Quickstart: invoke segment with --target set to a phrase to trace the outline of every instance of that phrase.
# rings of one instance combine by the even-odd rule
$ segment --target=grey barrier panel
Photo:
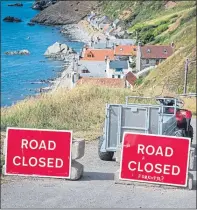
[[[105,127],[106,149],[109,151],[116,151],[117,145],[121,144],[123,136],[125,132],[130,132],[143,133],[159,135],[173,135],[176,127],[176,120],[174,114],[166,114],[162,113],[161,107],[156,105],[134,104],[109,104],[107,107],[106,119],[105,123]]]

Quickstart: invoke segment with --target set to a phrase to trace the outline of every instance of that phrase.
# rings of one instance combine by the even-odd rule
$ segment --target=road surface
[[[97,142],[86,143],[86,154],[80,162],[84,164],[85,170],[83,178],[78,181],[68,181],[56,179],[36,178],[29,178],[13,176],[9,176],[5,177],[5,181],[1,187],[1,207],[4,208],[79,208],[196,208],[196,189],[190,191],[186,189],[165,189],[157,187],[151,187],[115,184],[113,179],[114,173],[119,167],[118,163],[114,162],[105,162],[100,160],[97,155]],[[194,143],[196,143],[196,118],[192,122],[195,134]],[[193,171],[194,177],[196,181],[196,171]],[[194,180],[195,189],[196,183]]]

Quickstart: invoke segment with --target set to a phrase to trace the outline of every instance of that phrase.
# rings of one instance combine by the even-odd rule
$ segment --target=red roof
[[[115,55],[120,55],[121,57],[121,55],[125,56],[123,55],[127,56],[136,55],[137,47],[132,45],[119,45],[115,47]]]
[[[130,84],[130,85],[134,86],[135,82],[137,79],[137,78],[132,72],[128,72],[126,75],[126,79]]]
[[[106,57],[107,56],[108,56],[110,60],[114,60],[114,53],[112,49],[87,49],[83,58],[81,58],[81,60],[96,61],[104,61]]]
[[[165,59],[173,54],[173,48],[170,46],[154,45],[143,45],[145,46],[141,46],[141,58],[147,58],[145,59],[155,58],[159,58],[157,59],[161,58]]]
[[[116,88],[123,88],[125,87],[125,83],[124,79],[116,78],[83,78],[85,77],[82,78],[77,81],[77,85],[88,84],[92,84],[96,86],[104,86]]]

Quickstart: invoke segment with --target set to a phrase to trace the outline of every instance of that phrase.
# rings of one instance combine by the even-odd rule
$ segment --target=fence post
[[[185,72],[184,77],[184,90],[183,94],[186,94],[187,92],[187,77],[188,69],[189,59],[187,58],[185,62],[185,70],[184,74]]]

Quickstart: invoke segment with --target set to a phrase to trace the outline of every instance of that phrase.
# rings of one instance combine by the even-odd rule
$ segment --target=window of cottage
[[[146,64],[149,64],[149,59],[146,59]]]
[[[112,75],[112,78],[114,78],[114,75]]]
[[[149,49],[147,49],[147,52],[150,53],[152,51]]]

